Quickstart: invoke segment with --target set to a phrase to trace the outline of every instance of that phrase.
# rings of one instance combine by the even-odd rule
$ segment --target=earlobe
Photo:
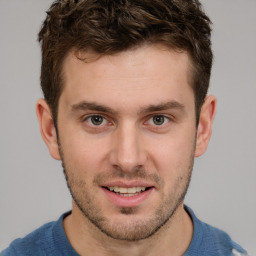
[[[208,144],[211,136],[213,123],[216,111],[216,105],[217,101],[215,96],[211,95],[211,96],[206,97],[205,101],[201,109],[200,117],[198,126],[197,131],[197,137],[196,144],[195,157],[198,157],[202,155],[207,149]]]
[[[60,157],[58,144],[56,131],[53,120],[51,111],[49,106],[45,100],[40,98],[37,102],[36,106],[36,110],[37,116],[39,123],[41,135],[49,150],[50,154],[54,159],[59,160],[60,160]]]

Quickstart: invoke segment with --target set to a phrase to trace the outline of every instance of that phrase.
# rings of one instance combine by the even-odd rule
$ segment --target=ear
[[[197,139],[196,144],[195,157],[199,157],[200,156],[206,151],[208,144],[209,143],[212,131],[212,127],[216,111],[216,104],[217,102],[216,97],[211,95],[211,96],[206,97],[205,101],[201,109],[200,117],[198,126],[197,131]]]
[[[45,100],[40,98],[37,102],[36,106],[36,110],[37,116],[39,122],[41,135],[49,150],[50,155],[56,160],[60,160],[59,148],[58,146],[56,130],[54,124],[51,111],[49,106]]]

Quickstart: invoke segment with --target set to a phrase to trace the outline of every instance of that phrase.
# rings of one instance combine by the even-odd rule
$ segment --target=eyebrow
[[[142,110],[138,113],[143,114],[153,112],[157,112],[166,110],[175,109],[182,111],[184,111],[185,107],[184,105],[177,101],[173,100],[171,101],[155,105],[149,105],[148,107],[141,109]]]
[[[117,112],[112,109],[112,108],[105,106],[101,104],[97,104],[93,102],[81,101],[83,102],[80,102],[71,106],[71,110],[75,112],[76,111],[80,111],[78,110],[84,111],[89,111],[87,110],[96,111],[107,113],[115,114]]]
[[[102,112],[104,113],[117,114],[117,111],[116,111],[109,107],[104,105],[92,102],[91,102],[84,101],[80,102],[71,106],[71,108],[72,112],[79,111],[89,111],[87,110]],[[137,113],[142,114],[153,112],[157,112],[165,110],[174,109],[181,110],[179,111],[184,111],[185,107],[184,105],[177,101],[173,100],[168,102],[152,105],[150,105],[144,108],[141,108],[139,112]]]

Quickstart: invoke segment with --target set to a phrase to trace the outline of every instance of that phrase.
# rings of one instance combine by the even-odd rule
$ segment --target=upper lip
[[[107,182],[103,184],[100,185],[103,187],[116,187],[114,186],[127,188],[136,187],[154,187],[154,184],[150,182],[144,181],[135,180],[133,181],[113,181]]]

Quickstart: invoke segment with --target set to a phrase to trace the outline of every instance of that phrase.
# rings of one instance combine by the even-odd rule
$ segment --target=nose
[[[145,149],[144,151],[143,146],[142,139],[140,133],[135,125],[122,125],[116,132],[113,139],[112,149],[110,157],[111,165],[116,169],[118,169],[124,172],[134,172],[140,168],[144,168],[147,159],[147,155]]]

